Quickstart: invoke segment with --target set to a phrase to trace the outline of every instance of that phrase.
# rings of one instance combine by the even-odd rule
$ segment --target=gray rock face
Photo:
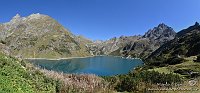
[[[171,27],[169,27],[163,23],[159,24],[156,28],[155,26],[151,31],[151,28],[148,32],[147,31],[143,37],[146,38],[155,39],[153,40],[166,38],[168,39],[175,38],[173,37],[177,34],[176,33]]]
[[[0,43],[0,52],[6,54],[6,55],[10,55],[10,48],[8,47],[4,44]]]
[[[128,37],[126,36],[122,36],[118,38],[115,37],[110,39],[106,41],[101,41],[95,42],[91,45],[89,46],[90,52],[91,50],[93,54],[96,55],[108,55],[115,51],[116,51],[120,49],[124,46],[132,42],[136,41],[140,38],[142,37],[140,36],[132,36]]]
[[[159,24],[156,28],[155,26],[151,31],[151,29],[142,36],[133,36],[125,37],[127,36],[122,36],[118,38],[116,38],[116,37],[106,41],[102,42],[95,43],[89,47],[89,48],[95,56],[96,55],[105,55],[103,54],[109,55],[126,56],[126,57],[130,55],[133,57],[136,57],[145,58],[151,54],[151,53],[157,49],[163,44],[168,41],[174,39],[176,32],[170,27],[162,23],[163,24]]]
[[[172,28],[168,26],[163,23],[159,24],[156,28],[155,26],[151,31],[151,28],[148,32],[147,31],[143,37],[145,38],[149,38],[150,40],[155,41],[159,43],[163,43],[167,41],[171,40],[175,37],[176,33]]]

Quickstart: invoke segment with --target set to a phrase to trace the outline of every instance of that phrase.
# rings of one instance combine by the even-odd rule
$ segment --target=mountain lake
[[[50,70],[66,73],[68,73],[73,74],[71,73],[78,74],[94,74],[100,76],[111,76],[119,74],[126,74],[133,69],[138,66],[142,66],[143,64],[142,60],[136,59],[128,59],[119,57],[109,56],[96,56],[92,57],[80,58],[62,59],[58,60],[40,59],[27,59],[35,65],[45,69]]]

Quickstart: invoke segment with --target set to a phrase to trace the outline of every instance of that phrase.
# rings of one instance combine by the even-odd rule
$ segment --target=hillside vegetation
[[[16,59],[17,58],[10,57],[0,53],[0,93],[73,93],[82,92],[91,93],[100,91],[101,92],[111,91],[108,86],[107,82],[106,82],[101,78],[94,75],[85,75],[65,74],[38,68],[35,67],[31,64],[25,61]]]
[[[55,81],[43,75],[40,71],[35,69],[31,67],[30,68],[26,68],[26,65],[29,65],[24,62],[25,61],[20,61],[12,57],[5,56],[4,54],[0,53],[0,93],[33,93],[37,92],[42,93],[55,93],[56,91]]]
[[[161,74],[153,72],[145,72],[131,73],[127,75],[123,75],[105,78],[106,82],[101,78],[94,75],[81,75],[67,74],[50,71],[44,69],[40,69],[35,67],[31,64],[25,61],[16,59],[17,58],[10,57],[5,55],[1,53],[0,56],[0,66],[1,66],[0,70],[1,74],[0,75],[0,92],[7,93],[60,93],[71,93],[76,92],[74,93],[81,92],[91,93],[98,92],[112,92],[113,90],[120,91],[137,91],[138,89],[143,92],[145,87],[141,88],[137,86],[141,83],[142,83],[144,87],[144,83],[147,82],[151,81],[154,75],[150,75],[153,73],[157,74],[164,78],[165,76]],[[163,79],[159,81],[157,81],[158,78],[153,80],[155,82],[153,83],[160,82],[167,82]],[[180,82],[180,78],[178,76],[177,78],[178,82]],[[168,74],[171,76],[168,76],[174,78],[173,75]],[[168,81],[172,79],[167,80]],[[111,83],[106,83],[109,82]]]

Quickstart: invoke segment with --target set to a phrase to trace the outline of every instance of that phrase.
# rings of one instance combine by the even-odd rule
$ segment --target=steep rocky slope
[[[163,45],[149,56],[146,60],[146,63],[150,65],[159,66],[165,64],[175,64],[179,63],[186,57],[195,56],[200,54],[200,27],[199,23],[194,23],[196,24],[192,26],[177,33],[176,37],[174,39]]]
[[[10,54],[15,56],[29,58],[37,57],[40,58],[55,58],[81,56],[89,56],[90,54],[86,47],[84,43],[79,40],[79,37],[77,37],[71,33],[60,24],[49,16],[40,14],[33,14],[27,17],[21,17],[18,14],[14,17],[13,17],[11,21],[0,25],[0,39],[4,44],[10,48]]]
[[[104,55],[104,54],[108,55],[112,53],[112,52],[122,48],[124,46],[132,42],[134,42],[140,38],[142,36],[132,36],[128,37],[126,36],[122,36],[118,38],[115,37],[103,42],[104,41],[95,41],[92,45],[92,47],[90,47],[90,50],[93,51],[94,55]]]
[[[144,34],[146,35],[140,36],[141,35],[135,36],[122,36],[118,38],[113,38],[104,42],[98,42],[93,44],[90,48],[94,54],[94,55],[97,54],[116,55],[119,56],[127,56],[131,55],[132,57],[136,57],[145,58],[149,55],[154,51],[160,47],[161,45],[170,40],[174,38],[176,34],[174,30],[170,27],[162,23],[152,29],[148,30],[149,31]]]

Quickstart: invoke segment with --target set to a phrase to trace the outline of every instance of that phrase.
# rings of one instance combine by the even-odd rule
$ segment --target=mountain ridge
[[[122,36],[118,38],[116,37],[110,39],[106,41],[101,42],[91,45],[94,47],[88,47],[91,48],[93,54],[96,55],[103,55],[103,54],[107,55],[124,56],[126,57],[130,55],[131,57],[135,57],[146,58],[151,52],[155,50],[161,45],[170,40],[174,38],[176,33],[172,28],[168,26],[163,23],[162,23],[152,29],[148,30],[143,36],[139,35],[129,36]]]
[[[83,36],[77,36],[73,34],[68,30],[51,17],[47,15],[36,13],[38,14],[32,14],[26,17],[22,17],[18,14],[12,18],[10,22],[5,22],[7,23],[0,24],[0,39],[5,45],[9,47],[10,53],[12,55],[20,57],[31,58],[40,57],[45,58],[49,58],[72,57],[78,57],[98,55],[106,55],[123,56],[128,57],[126,56],[145,58],[148,56],[159,47],[166,42],[174,38],[176,32],[170,27],[162,23],[152,29],[148,30],[144,35],[122,36],[118,37],[120,38],[115,37],[105,41],[93,41],[88,39]]]
[[[158,49],[149,56],[146,60],[146,62],[150,65],[170,64],[170,60],[182,58],[186,57],[195,56],[199,55],[200,54],[198,46],[199,48],[200,44],[200,27],[199,23],[196,22],[195,25],[189,27],[178,32],[174,39],[164,44]]]
[[[12,51],[11,54],[16,56],[31,57],[36,57],[55,58],[61,57],[82,56],[88,56],[90,55],[86,48],[84,44],[78,41],[76,36],[74,35],[55,20],[49,16],[37,13],[38,14],[33,14],[29,16],[25,17],[20,17],[19,14],[13,17],[11,21],[3,24],[0,27],[0,40],[6,42],[5,45],[9,47]]]

